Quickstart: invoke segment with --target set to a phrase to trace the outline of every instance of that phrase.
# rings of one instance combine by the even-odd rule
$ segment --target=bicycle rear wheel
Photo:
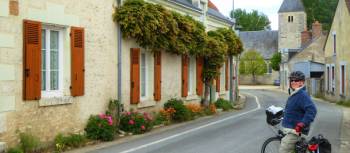
[[[279,153],[279,149],[281,142],[281,138],[279,137],[272,137],[268,139],[263,143],[261,151],[261,153]]]

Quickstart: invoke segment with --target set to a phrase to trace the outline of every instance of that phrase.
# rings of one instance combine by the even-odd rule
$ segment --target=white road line
[[[119,153],[129,153],[145,148],[150,146],[156,144],[172,139],[173,139],[180,136],[196,131],[210,126],[216,124],[223,122],[227,120],[228,120],[242,116],[255,111],[259,110],[261,108],[260,103],[257,97],[253,95],[249,94],[250,95],[254,97],[255,97],[256,102],[258,106],[258,107],[254,109],[237,115],[228,117],[214,122],[208,123],[210,124],[203,125],[199,127],[186,131],[185,131],[181,133],[176,134],[169,137],[158,140],[150,143],[146,144],[121,152]]]

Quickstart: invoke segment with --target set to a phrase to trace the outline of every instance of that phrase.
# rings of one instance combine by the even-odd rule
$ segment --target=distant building
[[[258,84],[273,84],[274,80],[279,79],[279,76],[278,71],[273,71],[271,66],[271,62],[270,61],[274,53],[278,52],[278,31],[242,31],[244,32],[239,32],[239,36],[243,43],[244,49],[244,51],[254,50],[260,53],[263,57],[266,63],[267,68],[267,72],[265,75],[259,76],[257,77],[256,82]],[[252,84],[252,79],[250,75],[240,75],[239,80],[241,85],[242,84]]]

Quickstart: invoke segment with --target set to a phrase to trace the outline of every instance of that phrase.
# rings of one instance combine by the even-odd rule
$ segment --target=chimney
[[[311,34],[312,36],[311,32],[310,32],[306,30],[305,29],[302,33],[301,31],[301,45],[302,47],[306,45],[311,39]]]
[[[312,25],[312,39],[314,39],[320,37],[322,34],[322,24],[321,24],[317,21],[315,21]]]

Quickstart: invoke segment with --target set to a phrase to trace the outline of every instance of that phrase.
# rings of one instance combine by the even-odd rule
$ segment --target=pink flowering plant
[[[90,116],[88,123],[85,129],[87,137],[87,138],[95,140],[110,141],[114,139],[115,131],[115,127],[113,123],[113,117],[109,115],[103,114],[98,115]]]
[[[136,134],[141,134],[151,130],[153,126],[153,119],[148,113],[132,112],[126,112],[121,115],[119,127],[122,130],[126,132],[130,132]]]

